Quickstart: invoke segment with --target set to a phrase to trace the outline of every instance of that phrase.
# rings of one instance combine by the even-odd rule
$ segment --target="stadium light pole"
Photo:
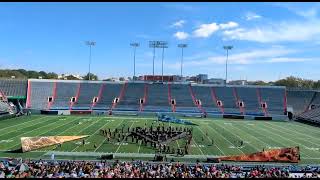
[[[187,47],[187,44],[178,44],[178,47],[181,48],[182,52],[181,50],[181,81],[182,79],[183,75],[182,77],[183,73],[182,75],[183,63],[183,51],[184,53],[183,49]]]
[[[164,55],[164,49],[169,47],[167,45],[168,43],[164,41],[161,41],[158,47],[161,48],[162,48],[162,83],[164,78],[163,77],[163,69]]]
[[[153,48],[153,78],[152,78],[154,81],[154,67],[155,53],[155,49],[157,45],[157,41],[149,41],[149,47],[152,48]]]
[[[96,45],[96,42],[94,41],[86,41],[86,43],[85,41],[86,45],[88,45],[90,50],[89,57],[89,68],[88,79],[91,80],[90,76],[91,64],[91,47]]]
[[[134,49],[134,58],[133,56],[134,64],[134,69],[133,82],[135,79],[135,75],[136,77],[135,72],[135,60],[136,48],[139,47],[139,43],[131,43],[130,46],[132,46]]]
[[[162,82],[163,80],[163,66],[164,52],[164,48],[168,48],[167,44],[168,44],[167,42],[163,41],[149,41],[149,46],[151,49],[152,47],[154,51],[153,52],[153,81],[154,79],[154,67],[155,53],[155,49],[157,48],[161,48],[163,49],[162,54]]]
[[[225,74],[226,72],[225,77],[225,87],[227,84],[227,70],[228,56],[228,51],[232,49],[234,47],[232,46],[223,46],[223,47],[227,52],[226,65],[226,67]]]

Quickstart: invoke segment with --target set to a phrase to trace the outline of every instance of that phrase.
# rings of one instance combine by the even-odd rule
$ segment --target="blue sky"
[[[189,47],[185,48],[184,69],[184,75],[193,75],[205,72],[209,77],[224,78],[226,53],[222,45],[233,45],[229,58],[229,80],[241,79],[270,81],[292,75],[315,80],[319,80],[320,74],[320,15],[320,3],[209,3],[167,3],[99,3],[0,3],[0,68],[23,68],[31,70],[42,70],[62,73],[85,74],[88,70],[89,49],[83,41],[90,40],[96,40],[96,45],[92,50],[92,65],[91,71],[96,74],[102,79],[107,77],[132,76],[133,72],[133,49],[129,46],[130,42],[139,42],[141,46],[137,49],[136,60],[136,75],[152,74],[152,51],[147,44],[151,40],[161,40],[168,41],[169,48],[165,50],[164,63],[164,74],[180,74],[180,63],[181,51],[176,45],[180,43],[187,43]],[[155,74],[161,74],[161,49],[156,51]]]

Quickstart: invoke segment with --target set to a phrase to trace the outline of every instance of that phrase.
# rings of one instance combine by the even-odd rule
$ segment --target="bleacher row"
[[[118,83],[114,82],[92,81],[75,81],[53,80],[41,80],[31,79],[29,82],[27,104],[28,108],[35,109],[66,110],[102,110],[125,111],[162,112],[172,112],[199,113],[203,112],[210,113],[238,114],[249,115],[263,116],[271,114],[280,115],[284,115],[285,105],[285,87],[233,86],[220,86],[198,85],[171,83],[165,84],[138,82],[124,82]],[[267,108],[260,107],[262,102],[267,103]],[[70,102],[71,97],[75,97],[75,102]],[[244,107],[239,106],[238,102],[243,102]],[[222,102],[221,106],[216,105],[219,100]],[[52,101],[48,102],[48,97],[52,97]],[[96,103],[92,100],[96,98]],[[112,102],[117,101],[117,103]]]
[[[301,120],[299,121],[304,121],[313,123],[320,124],[320,107],[316,107],[318,108],[311,109],[304,112],[298,115],[297,115],[296,119]]]
[[[0,91],[6,95],[6,96],[11,97],[25,97],[26,95],[27,84],[27,80],[23,80],[7,79],[1,79],[0,82]]]

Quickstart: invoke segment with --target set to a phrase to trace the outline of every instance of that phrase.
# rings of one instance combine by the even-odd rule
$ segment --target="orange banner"
[[[234,156],[229,156],[221,157],[220,160],[225,161],[238,161],[257,162],[283,162],[298,163],[300,159],[300,156],[299,147],[290,147],[292,148],[288,148],[276,149],[268,150],[251,154]]]

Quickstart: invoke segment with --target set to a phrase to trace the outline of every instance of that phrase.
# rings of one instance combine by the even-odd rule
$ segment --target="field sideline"
[[[301,164],[320,164],[320,133],[319,128],[296,122],[265,121],[249,120],[240,120],[187,118],[181,118],[194,122],[200,126],[193,126],[193,139],[191,147],[191,155],[208,155],[212,156],[235,155],[245,154],[269,149],[286,147],[299,146],[301,151]],[[52,151],[56,146],[49,147],[26,153],[9,153],[8,150],[14,150],[21,147],[20,141],[20,137],[35,136],[76,135],[90,135],[86,139],[87,144],[83,147],[80,141],[76,141],[64,143],[61,148],[56,151],[77,152],[93,152],[116,153],[138,153],[149,154],[154,153],[154,149],[137,144],[129,142],[118,143],[114,141],[109,143],[99,133],[99,129],[104,128],[119,128],[124,126],[125,131],[129,127],[144,126],[146,122],[148,127],[152,122],[155,126],[157,117],[118,116],[53,116],[33,115],[9,119],[0,121],[0,157],[21,157],[44,158],[45,151]],[[238,147],[240,139],[244,141],[244,146]],[[179,141],[172,145],[176,148],[180,146]],[[214,145],[210,146],[212,138],[214,141]],[[183,126],[176,124],[169,124],[173,126]],[[97,148],[92,147],[96,144]]]

